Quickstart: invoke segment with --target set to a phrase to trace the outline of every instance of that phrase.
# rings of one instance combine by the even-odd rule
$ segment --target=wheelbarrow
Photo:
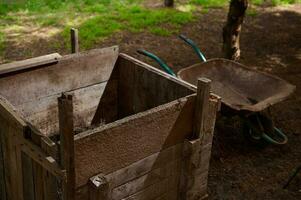
[[[177,77],[191,84],[196,85],[199,77],[206,77],[212,81],[211,88],[212,92],[220,96],[222,100],[222,108],[221,110],[223,115],[238,115],[242,119],[243,125],[243,132],[246,137],[253,142],[259,144],[265,143],[280,144],[286,144],[288,140],[287,136],[279,129],[274,126],[271,116],[265,112],[272,105],[284,100],[295,91],[295,86],[288,83],[278,77],[249,68],[239,63],[226,59],[218,58],[207,60],[196,44],[191,40],[182,35],[178,36],[194,49],[199,58],[203,61],[181,70],[177,73]],[[176,76],[176,75],[166,63],[156,55],[144,50],[137,50],[137,52],[153,59],[162,67],[164,71],[171,75]]]

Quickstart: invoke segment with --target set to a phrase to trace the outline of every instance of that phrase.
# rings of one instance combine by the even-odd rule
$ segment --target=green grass
[[[0,55],[1,57],[3,53],[5,48],[4,43],[4,32],[3,34],[0,30]]]
[[[79,28],[79,35],[82,49],[91,48],[97,42],[119,31],[126,30],[133,32],[138,32],[147,31],[157,35],[166,36],[178,31],[180,26],[194,19],[192,9],[184,12],[176,9],[152,9],[146,8],[140,3],[144,0],[70,0],[64,1],[60,0],[27,0],[24,4],[18,4],[0,5],[0,20],[7,24],[21,25],[34,22],[37,27],[55,27],[61,29],[61,34],[68,46],[69,40],[69,31],[71,27]],[[168,30],[163,27],[168,26]]]
[[[216,8],[223,7],[229,4],[227,3],[230,1],[226,0],[191,0],[191,3],[198,5],[201,5],[202,7],[209,8]]]
[[[286,5],[298,3],[301,3],[301,0],[251,0],[251,4],[259,6],[266,2],[274,6],[282,5]]]
[[[273,6],[284,5],[288,5],[297,3],[301,3],[301,0],[271,0]]]
[[[96,43],[114,34],[124,30],[136,33],[143,31],[162,36],[168,36],[179,32],[181,26],[194,20],[194,12],[196,12],[196,7],[202,7],[200,13],[207,13],[209,8],[228,6],[229,0],[190,0],[186,3],[180,5],[175,9],[156,8],[156,9],[145,8],[142,3],[145,0],[9,0],[4,0],[7,2],[20,2],[18,3],[0,3],[0,51],[5,51],[4,39],[8,34],[15,35],[16,40],[28,33],[28,26],[35,30],[43,30],[48,34],[49,38],[56,34],[62,36],[68,48],[69,44],[69,31],[71,27],[79,28],[79,32],[81,49],[91,48]],[[273,5],[299,3],[301,0],[267,0],[273,3]],[[252,4],[259,5],[263,4],[266,0],[252,0]],[[257,15],[256,10],[249,10],[247,14],[253,16]],[[55,41],[53,44],[58,45]]]
[[[150,32],[156,35],[163,36],[169,36],[173,34],[175,32],[167,29],[168,28],[155,27],[151,29],[150,28]]]

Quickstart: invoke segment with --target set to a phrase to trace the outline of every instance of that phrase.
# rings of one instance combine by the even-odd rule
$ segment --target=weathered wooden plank
[[[81,186],[87,183],[88,179],[99,172],[106,174],[117,170],[157,152],[184,141],[184,138],[189,137],[192,131],[193,102],[195,98],[195,94],[143,112],[139,113],[100,127],[75,135],[75,150],[77,183],[77,187]]]
[[[20,61],[17,61],[10,63],[0,65],[0,75],[6,74],[22,70],[28,69],[45,65],[50,64],[57,63],[59,57],[60,59],[61,55],[57,53],[52,53],[54,54],[50,54],[33,58],[28,59]]]
[[[219,109],[219,100],[210,98],[206,119],[205,117],[204,122],[204,131],[202,137],[197,139],[193,141],[189,141],[185,143],[184,151],[185,159],[181,176],[180,192],[180,196],[182,200],[201,199],[207,195],[207,181],[211,151],[212,141],[217,110]]]
[[[174,175],[164,179],[163,180],[144,189],[128,197],[122,199],[125,200],[152,200],[158,198],[169,191],[172,190],[177,187],[178,183],[177,181],[179,174],[174,174]]]
[[[0,125],[3,133],[1,138],[2,144],[2,152],[4,163],[5,170],[6,192],[6,199],[22,199],[23,190],[22,181],[22,172],[20,169],[20,164],[17,163],[22,161],[16,159],[20,159],[20,155],[18,151],[16,138],[19,136],[23,136],[25,129],[25,122],[21,118],[15,111],[14,107],[9,104],[4,98],[0,98]]]
[[[35,200],[35,188],[34,181],[33,176],[34,178],[33,165],[33,161],[26,153],[22,152],[21,153],[22,158],[22,163],[23,181],[23,192],[24,200]]]
[[[15,106],[32,101],[63,92],[69,91],[107,81],[109,78],[115,63],[118,56],[118,46],[108,48],[91,50],[87,52],[69,55],[63,57],[59,59],[57,64],[45,66],[31,70],[16,73],[12,76],[1,77],[0,82],[0,94],[10,101]]]
[[[186,200],[195,199],[196,199],[198,193],[199,188],[197,184],[198,179],[197,181],[196,173],[199,167],[200,163],[200,151],[201,145],[200,140],[199,138],[191,141],[186,140],[184,143],[183,152],[184,160],[182,166],[182,168],[179,191],[180,195],[180,199]]]
[[[117,95],[118,91],[118,80],[114,79],[114,78],[110,79],[107,83],[96,109],[93,110],[95,113],[91,123],[92,126],[109,123],[118,119],[118,109],[117,105],[118,99]]]
[[[67,95],[62,94],[62,96],[58,98],[59,118],[60,141],[60,158],[61,166],[66,169],[67,176],[67,180],[63,184],[64,200],[75,200],[75,179],[74,144],[74,134],[73,111],[73,104],[72,95]]]
[[[3,153],[4,153],[2,149],[4,144],[4,142],[2,138],[5,133],[2,132],[3,129],[0,128],[0,199],[7,200],[6,197],[6,186],[5,181],[6,183],[5,174],[5,170],[6,172],[5,168],[4,157]],[[0,118],[1,120],[1,116]],[[0,124],[1,126],[1,122]]]
[[[35,193],[35,198],[40,200],[44,200],[44,187],[43,174],[43,170],[42,166],[38,163],[37,162],[33,162],[33,173]]]
[[[43,183],[44,189],[43,187],[44,199],[47,200],[57,200],[59,199],[58,192],[58,182],[57,178],[45,169],[44,168],[42,173],[43,179]],[[57,146],[53,141],[46,137],[43,137],[41,140],[41,148],[45,151],[46,155],[51,156],[56,160],[58,160],[58,150]]]
[[[50,96],[20,105],[18,108],[23,114],[24,118],[25,118],[30,122],[46,136],[56,134],[58,133],[58,114],[57,99],[61,94],[55,94],[57,95]],[[106,82],[100,83],[65,93],[68,94],[73,95],[74,99],[74,127],[88,127],[91,122],[100,99],[103,94],[104,90],[106,86]]]
[[[219,112],[221,102],[221,98],[220,97],[213,98],[212,97],[209,103],[208,116],[206,117],[204,129],[204,135],[202,138],[201,143],[202,143],[200,155],[200,166],[199,171],[200,169],[201,175],[199,176],[199,180],[203,180],[203,186],[200,190],[200,195],[202,196],[206,196],[207,194],[208,175],[210,162],[212,145],[215,123],[218,110]]]
[[[152,170],[148,173],[142,176],[136,178],[122,185],[117,187],[112,190],[111,199],[113,200],[117,200],[125,198],[134,194],[154,184],[156,184],[161,181],[176,174],[180,174],[175,171],[180,171],[179,165],[179,161],[177,160],[170,162],[166,160],[166,164],[159,168]]]
[[[177,144],[157,153],[154,154],[140,160],[124,168],[118,170],[112,173],[105,175],[105,177],[110,184],[110,187],[114,188],[126,183],[138,177],[140,177],[146,174],[155,169],[162,167],[168,163],[168,162],[172,162],[182,157],[182,144]]]
[[[25,122],[18,112],[15,110],[17,110],[14,106],[10,104],[7,99],[6,99],[0,95],[0,116],[1,116],[8,122],[9,122],[18,129],[22,129],[27,126]]]
[[[168,190],[167,192],[160,196],[155,199],[156,200],[178,200],[178,190],[177,188],[173,190]]]
[[[71,46],[71,53],[78,53],[79,51],[79,43],[78,34],[78,30],[74,28],[71,28],[70,32]]]
[[[204,133],[204,131],[205,121],[208,116],[208,112],[210,93],[210,85],[211,81],[209,79],[205,78],[199,78],[198,80],[197,91],[197,95],[195,112],[194,117],[194,130],[193,128],[194,134],[194,138],[199,138],[203,137]]]
[[[120,71],[119,75],[121,84],[119,84],[119,95],[118,93],[119,104],[118,108],[119,114],[122,117],[141,112],[146,110],[169,102],[182,97],[192,94],[194,92],[187,86],[179,83],[179,81],[174,79],[163,73],[159,72],[151,67],[132,58],[121,54],[118,60],[117,65]]]
[[[21,148],[24,153],[25,153],[36,162],[40,165],[42,166],[50,172],[57,177],[62,179],[65,180],[66,178],[66,173],[58,164],[53,157],[49,156],[46,155],[41,148],[27,140],[23,139],[22,141]]]

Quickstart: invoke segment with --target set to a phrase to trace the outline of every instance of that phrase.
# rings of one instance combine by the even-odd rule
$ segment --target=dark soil
[[[217,123],[209,175],[209,193],[210,199],[301,199],[301,173],[293,180],[287,189],[282,188],[295,168],[301,165],[301,45],[301,5],[296,5],[288,8],[275,8],[257,9],[257,16],[247,16],[241,35],[241,46],[242,54],[240,62],[250,67],[276,75],[297,86],[296,92],[287,100],[271,107],[272,116],[276,126],[282,129],[288,136],[290,142],[283,146],[277,146],[257,147],[248,143],[242,135],[237,118],[229,119],[219,119]],[[96,44],[95,47],[104,47],[119,44],[122,52],[127,53],[154,66],[158,66],[150,60],[136,53],[136,49],[143,48],[155,53],[166,61],[176,71],[200,61],[186,45],[175,36],[167,37],[154,36],[148,33],[142,33],[136,34],[124,32],[114,35],[100,44]],[[227,9],[212,9],[206,14],[200,14],[199,20],[183,27],[182,33],[188,36],[198,43],[207,58],[222,57],[221,51],[222,43],[221,31],[227,14]],[[48,41],[35,41],[32,46],[20,49],[16,47],[7,52],[5,57],[10,60],[41,55],[55,51],[55,49],[47,49]],[[21,53],[30,50],[30,55]],[[62,54],[68,53],[61,50]]]

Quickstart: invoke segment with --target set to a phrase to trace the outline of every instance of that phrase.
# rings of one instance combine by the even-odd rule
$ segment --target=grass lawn
[[[146,7],[143,0],[17,0],[9,1],[4,0],[4,2],[15,2],[13,3],[0,3],[0,57],[2,52],[5,51],[5,41],[11,42],[17,44],[22,37],[28,37],[23,42],[28,42],[34,37],[50,38],[56,35],[61,35],[63,39],[69,46],[69,31],[71,27],[79,28],[79,35],[81,42],[81,49],[91,48],[94,44],[119,31],[126,30],[133,32],[138,32],[147,31],[157,35],[166,36],[177,33],[182,25],[195,20],[195,13],[201,9],[206,10],[206,8],[227,6],[229,0],[188,0],[180,5],[177,5],[176,9],[158,8],[152,8]],[[301,0],[271,0],[273,5],[301,2]],[[259,5],[265,2],[263,0],[252,0],[253,4]],[[254,10],[250,15],[255,15]]]

